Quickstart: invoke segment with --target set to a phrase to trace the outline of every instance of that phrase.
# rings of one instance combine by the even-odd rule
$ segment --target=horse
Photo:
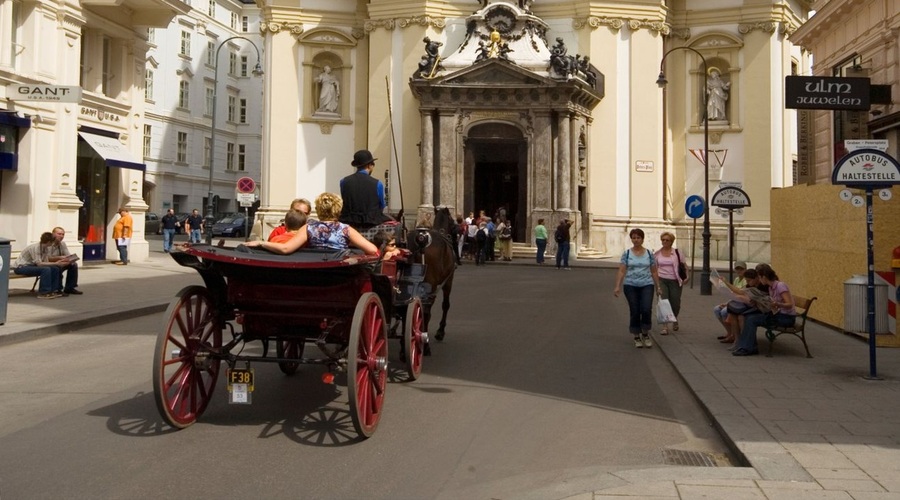
[[[413,237],[408,246],[412,254],[411,261],[416,262],[424,262],[426,268],[425,272],[424,281],[430,285],[431,290],[429,295],[423,299],[424,325],[427,331],[431,316],[431,307],[435,301],[438,289],[442,290],[442,315],[435,339],[441,342],[445,335],[446,320],[448,311],[450,307],[450,298],[456,265],[456,258],[454,250],[455,244],[451,238],[455,224],[448,208],[434,208],[434,216],[430,217],[431,227],[417,227],[412,233]]]

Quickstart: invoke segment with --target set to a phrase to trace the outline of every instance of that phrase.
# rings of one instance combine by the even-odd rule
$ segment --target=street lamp
[[[656,83],[663,90],[667,84],[663,68],[666,57],[671,53],[677,50],[690,50],[699,56],[703,64],[703,100],[704,148],[703,160],[704,172],[704,211],[702,241],[702,265],[700,289],[701,295],[712,295],[712,285],[710,281],[710,241],[711,237],[709,213],[709,172],[708,167],[709,145],[708,102],[708,66],[705,57],[694,48],[686,46],[680,46],[668,50],[664,55],[660,63],[660,73]]]
[[[206,222],[207,229],[206,244],[212,244],[213,232],[213,199],[214,195],[213,191],[214,171],[215,147],[216,130],[218,70],[219,51],[228,42],[235,39],[242,39],[250,43],[256,51],[257,55],[257,62],[252,72],[253,76],[259,77],[264,73],[259,61],[260,57],[259,49],[253,41],[243,36],[233,36],[220,43],[216,50],[215,57],[212,107],[209,170],[208,192]]]

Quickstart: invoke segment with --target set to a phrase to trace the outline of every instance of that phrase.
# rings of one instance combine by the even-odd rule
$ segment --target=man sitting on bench
[[[49,261],[60,265],[60,279],[62,279],[62,273],[66,274],[65,287],[61,290],[57,289],[55,291],[73,295],[81,295],[84,293],[77,289],[78,285],[78,255],[70,252],[63,240],[65,236],[65,230],[60,227],[55,227],[52,231],[54,238],[54,242],[49,248]]]
[[[43,299],[54,299],[63,295],[56,291],[61,288],[61,276],[60,271],[63,266],[63,262],[52,262],[48,261],[49,248],[56,240],[51,232],[46,232],[41,235],[39,242],[29,245],[23,249],[16,261],[14,273],[19,275],[39,277],[39,293],[37,297]]]

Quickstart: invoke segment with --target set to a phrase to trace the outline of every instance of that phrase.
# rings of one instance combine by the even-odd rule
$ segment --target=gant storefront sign
[[[786,102],[785,107],[789,109],[820,109],[843,110],[868,110],[870,106],[870,80],[866,78],[830,77],[787,76],[786,81]]]

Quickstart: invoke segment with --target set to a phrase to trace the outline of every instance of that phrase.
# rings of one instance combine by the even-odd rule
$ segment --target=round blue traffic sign
[[[686,198],[685,209],[687,216],[694,219],[697,219],[703,216],[705,208],[705,202],[704,198],[698,195],[691,195]]]

